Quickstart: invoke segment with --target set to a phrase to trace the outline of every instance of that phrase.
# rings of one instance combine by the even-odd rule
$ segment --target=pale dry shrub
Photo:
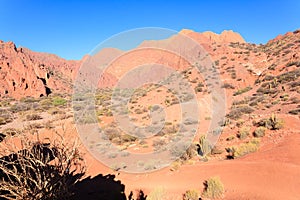
[[[166,192],[164,188],[162,187],[156,187],[158,188],[154,188],[154,190],[152,190],[148,196],[147,200],[161,200],[165,198]]]
[[[183,196],[183,200],[199,200],[200,195],[198,191],[193,189],[194,190],[189,190],[185,192]]]
[[[0,143],[0,186],[0,199],[5,199],[9,200],[13,199],[22,200],[36,199],[47,200],[61,200],[70,199],[72,196],[72,188],[78,180],[79,181],[85,172],[85,164],[79,152],[77,143],[66,143],[64,139],[52,141],[45,143],[24,137],[19,139],[17,143],[13,146],[11,141],[4,141]]]
[[[223,196],[224,192],[224,186],[219,177],[212,177],[210,178],[204,182],[205,187],[203,192],[202,195],[204,197],[212,199],[221,198]]]

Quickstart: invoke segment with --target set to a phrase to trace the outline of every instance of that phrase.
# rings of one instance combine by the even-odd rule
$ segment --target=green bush
[[[256,137],[263,137],[265,134],[266,128],[263,126],[258,127],[256,130],[255,130],[253,134],[255,138]]]
[[[204,182],[204,186],[205,186],[204,190],[202,194],[203,197],[209,198],[213,199],[220,198],[223,196],[224,192],[224,186],[219,177],[212,177],[210,178]]]
[[[63,98],[59,97],[54,97],[52,100],[52,105],[55,106],[62,106],[66,104],[67,102],[67,100]]]

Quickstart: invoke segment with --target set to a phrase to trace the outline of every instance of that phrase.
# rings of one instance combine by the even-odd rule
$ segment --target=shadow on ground
[[[113,180],[115,179],[115,175],[104,175],[100,174],[92,178],[88,177],[78,182],[74,185],[74,189],[73,193],[74,193],[72,200],[83,200],[87,199],[92,200],[126,200],[125,189],[125,185],[124,185],[119,181]]]
[[[0,158],[0,200],[15,199],[22,199],[22,195],[20,196],[16,195],[16,193],[22,193],[22,190],[28,190],[26,199],[61,200],[63,199],[74,200],[146,200],[147,196],[141,190],[134,193],[132,191],[126,198],[125,189],[125,185],[115,179],[115,175],[110,174],[106,175],[99,174],[94,177],[89,177],[83,178],[84,174],[77,174],[69,171],[63,172],[59,171],[54,167],[48,163],[55,159],[56,155],[56,151],[47,145],[41,144],[37,144],[32,147],[32,149],[25,149]],[[41,189],[46,191],[41,191],[39,187],[35,183],[39,181],[42,182],[50,182],[50,184]],[[52,187],[51,194],[47,193],[47,188]],[[9,183],[8,188],[6,183]],[[37,173],[41,173],[38,176]]]

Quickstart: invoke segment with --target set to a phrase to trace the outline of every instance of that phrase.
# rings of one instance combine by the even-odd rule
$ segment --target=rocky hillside
[[[52,54],[34,52],[25,48],[17,48],[13,42],[6,42],[0,41],[0,97],[12,97],[17,99],[25,96],[39,97],[48,95],[51,93],[62,93],[71,91],[72,79],[73,79],[80,64],[80,61],[68,61]]]
[[[271,40],[266,45],[259,45],[247,43],[239,34],[232,31],[224,31],[220,34],[216,34],[211,32],[198,33],[191,30],[184,29],[179,33],[187,35],[200,43],[211,56],[220,72],[225,86],[228,90],[229,96],[229,103],[240,98],[233,94],[240,90],[244,91],[244,88],[251,88],[253,94],[257,92],[253,89],[260,91],[267,87],[271,90],[280,85],[281,90],[289,90],[289,85],[281,85],[282,84],[292,84],[293,91],[299,91],[297,83],[291,81],[296,80],[299,75],[300,57],[300,31],[290,32],[284,35]],[[18,99],[22,97],[29,96],[37,97],[49,95],[51,93],[70,93],[72,88],[72,83],[82,61],[68,61],[51,54],[33,52],[25,48],[16,48],[14,43],[0,41],[0,97],[12,97]],[[117,66],[115,72],[113,66],[109,72],[104,85],[109,86],[114,85],[110,81],[115,82],[118,75],[123,73],[119,70],[128,70],[126,66],[136,65],[137,59],[130,59],[123,62],[122,67]],[[141,47],[155,44],[157,46],[165,45],[164,41],[145,41],[140,45]],[[121,52],[114,49],[105,49],[99,54],[104,54],[108,59],[108,53],[112,52],[118,56]],[[288,82],[279,81],[281,76],[289,76],[284,74],[289,72],[295,76]],[[145,54],[139,55],[140,62],[147,61],[149,56],[157,56],[155,55],[149,55],[145,50]],[[168,44],[176,40],[176,36],[167,40]],[[271,81],[279,80],[271,86],[265,86]]]

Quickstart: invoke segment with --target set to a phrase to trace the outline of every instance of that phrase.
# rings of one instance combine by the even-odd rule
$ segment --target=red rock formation
[[[0,41],[0,97],[4,97],[6,96],[13,97],[17,99],[27,96],[37,97],[41,96],[45,96],[51,93],[68,92],[72,89],[72,80],[74,77],[81,61],[68,61],[58,57],[58,56],[51,54],[33,52],[25,48],[17,48],[13,42],[6,42]]]
[[[181,47],[185,41],[180,35],[185,35],[202,45],[204,49],[208,52],[213,61],[217,61],[220,72],[225,75],[225,79],[232,84],[240,87],[253,84],[258,75],[267,73],[276,75],[288,62],[296,66],[299,61],[299,37],[300,31],[296,31],[281,35],[270,41],[265,45],[248,44],[238,33],[231,31],[224,31],[220,34],[209,32],[198,33],[191,30],[183,29],[179,34],[164,40],[152,41],[145,41],[140,44],[136,52],[125,53],[118,49],[108,48],[102,50],[92,57],[92,61],[96,67],[101,67],[110,63],[111,65],[106,68],[105,72],[99,80],[98,87],[111,87],[115,85],[119,78],[134,67],[148,63],[156,63],[171,66],[175,69],[183,70],[188,64],[178,64],[180,59],[176,54],[165,53],[144,49],[141,48],[150,47],[166,49]],[[31,96],[35,97],[44,96],[50,93],[68,93],[72,92],[72,85],[79,69],[84,62],[92,56],[85,56],[81,61],[66,60],[52,54],[34,52],[25,48],[17,48],[13,42],[6,42],[0,41],[0,98],[5,97],[13,97],[17,99],[27,96]],[[227,78],[229,71],[236,71],[236,75],[242,80],[237,82],[235,79]],[[267,70],[271,66],[277,70]],[[188,54],[191,52],[184,52]]]

